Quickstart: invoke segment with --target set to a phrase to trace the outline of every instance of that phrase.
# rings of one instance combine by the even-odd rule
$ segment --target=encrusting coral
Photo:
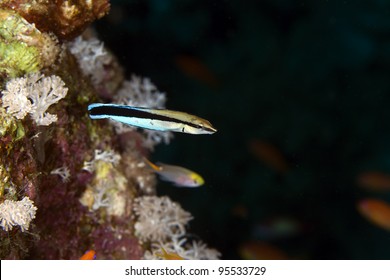
[[[0,20],[1,24],[0,33],[0,78],[14,78],[29,73],[36,72],[55,63],[58,58],[60,53],[60,49],[57,38],[50,33],[44,33],[37,29],[35,25],[29,22],[19,14],[11,10],[3,9],[4,1],[0,5]]]
[[[1,7],[11,9],[16,11],[29,22],[33,22],[41,32],[51,32],[61,39],[73,39],[84,31],[92,22],[108,13],[110,7],[109,0],[94,0],[90,1],[86,0],[55,0],[51,1],[43,0],[2,0],[0,6]]]
[[[156,197],[156,177],[152,170],[146,166],[143,159],[160,142],[168,143],[173,136],[169,133],[142,131],[132,129],[119,129],[104,121],[92,121],[87,115],[87,106],[101,98],[134,105],[161,108],[165,107],[165,94],[159,92],[149,79],[134,76],[128,81],[124,81],[123,72],[116,59],[90,32],[82,33],[89,23],[107,13],[109,6],[108,1],[10,1],[0,3],[0,77],[0,258],[15,259],[77,259],[88,249],[96,250],[98,259],[139,259],[155,253],[157,242],[163,242],[168,249],[175,249],[189,259],[200,258],[218,258],[218,253],[199,242],[190,242],[185,239],[186,224],[192,217],[177,204],[164,197]],[[159,215],[159,228],[152,228],[150,214],[156,219]]]

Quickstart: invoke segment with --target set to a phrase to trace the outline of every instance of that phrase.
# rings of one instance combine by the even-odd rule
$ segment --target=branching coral
[[[97,193],[94,193],[94,201],[92,206],[92,210],[96,210],[102,207],[109,207],[111,202],[109,197],[108,197],[106,193],[107,191],[107,187],[104,186],[100,188]]]
[[[106,162],[111,163],[115,165],[118,164],[121,158],[122,157],[118,154],[110,150],[104,151],[97,149],[96,148],[95,153],[94,160],[96,161],[100,160]]]
[[[96,149],[94,152],[94,156],[93,160],[89,161],[84,161],[83,167],[82,169],[91,173],[95,170],[97,161],[102,161],[107,163],[111,163],[114,165],[118,164],[121,158],[121,156],[113,151],[109,150],[105,151],[99,150],[101,149]]]
[[[70,179],[70,173],[69,169],[65,166],[64,166],[57,168],[51,171],[50,174],[54,174],[60,176],[63,182],[68,182]]]

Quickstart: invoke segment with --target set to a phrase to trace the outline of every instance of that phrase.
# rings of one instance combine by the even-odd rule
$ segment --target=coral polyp
[[[52,65],[58,57],[60,50],[57,38],[51,34],[42,32],[20,15],[13,11],[0,8],[0,21],[1,25],[0,32],[0,58],[0,73],[3,78],[12,77],[17,77],[29,73],[36,72],[45,67]]]

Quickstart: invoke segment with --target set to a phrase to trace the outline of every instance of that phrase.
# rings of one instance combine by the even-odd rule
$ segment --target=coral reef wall
[[[143,159],[160,142],[168,143],[172,136],[168,133],[158,133],[115,127],[105,121],[92,121],[87,114],[87,105],[101,99],[108,101],[117,100],[128,103],[135,99],[145,106],[163,106],[165,98],[148,79],[133,76],[132,80],[125,82],[123,72],[116,59],[97,39],[93,31],[86,29],[90,23],[108,13],[109,1],[1,1],[0,9],[0,114],[0,259],[77,259],[88,249],[95,249],[99,259],[142,259],[147,243],[142,248],[140,240],[147,240],[135,236],[134,227],[137,218],[133,213],[133,199],[144,194],[155,197],[155,174],[144,164]],[[142,209],[136,213],[142,216]]]
[[[131,199],[136,192],[134,182],[126,179],[124,169],[118,159],[111,163],[107,155],[96,162],[95,171],[83,169],[84,163],[92,160],[99,150],[114,153],[118,148],[118,138],[113,135],[111,128],[103,123],[92,123],[86,113],[86,105],[97,98],[97,91],[90,79],[82,71],[76,57],[70,51],[65,42],[81,34],[90,22],[107,13],[109,6],[106,1],[58,1],[53,2],[39,1],[33,6],[27,2],[3,1],[0,12],[1,22],[1,68],[2,88],[1,129],[1,205],[11,214],[1,216],[2,221],[0,258],[77,259],[86,250],[92,247],[99,249],[100,258],[141,258],[142,251],[131,231]],[[17,220],[18,213],[10,209],[11,203],[21,203],[25,198],[34,201],[29,222],[35,217],[30,225]],[[107,204],[99,206],[99,191],[104,194]],[[82,197],[89,202],[90,209],[79,201]],[[110,84],[112,90],[119,86],[120,80],[116,80],[114,85]],[[120,68],[116,67],[117,76],[122,77]],[[106,61],[108,72],[113,63]]]

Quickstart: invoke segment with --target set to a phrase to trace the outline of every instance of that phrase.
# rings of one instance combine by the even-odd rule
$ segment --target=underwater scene
[[[52,1],[2,0],[0,4],[0,259],[86,260],[157,259],[169,260],[220,259],[265,260],[390,259],[390,111],[387,106],[390,102],[390,1],[288,0],[94,0]]]

